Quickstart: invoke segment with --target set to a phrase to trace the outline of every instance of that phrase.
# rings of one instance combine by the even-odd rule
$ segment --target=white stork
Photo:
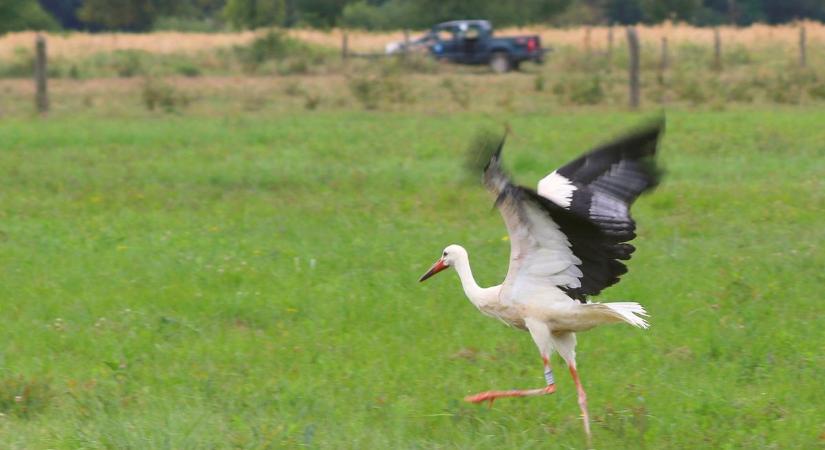
[[[635,248],[627,242],[635,237],[635,224],[629,213],[630,207],[638,196],[656,186],[659,180],[659,172],[654,161],[658,140],[665,123],[661,121],[591,151],[544,177],[538,184],[537,191],[514,184],[501,167],[502,140],[484,169],[483,183],[496,197],[495,203],[505,221],[511,244],[509,271],[501,285],[485,288],[479,287],[472,275],[466,250],[458,244],[445,247],[441,258],[420,278],[420,282],[449,267],[455,267],[467,298],[483,313],[530,333],[539,350],[543,362],[546,387],[526,390],[489,391],[466,397],[467,401],[478,403],[504,397],[519,397],[552,394],[556,389],[550,358],[553,349],[565,360],[576,386],[585,432],[590,437],[589,417],[585,392],[576,368],[575,351],[576,333],[604,324],[622,322],[640,328],[648,328],[645,308],[635,302],[595,303],[586,298],[618,282],[627,269],[622,260],[628,260]]]

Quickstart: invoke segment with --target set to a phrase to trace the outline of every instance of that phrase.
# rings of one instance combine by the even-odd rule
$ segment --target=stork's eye
[[[446,251],[442,253],[444,254],[441,256],[446,257],[447,257],[447,252]]]

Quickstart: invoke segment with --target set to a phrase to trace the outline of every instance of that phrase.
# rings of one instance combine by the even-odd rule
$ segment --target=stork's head
[[[444,248],[442,255],[425,274],[421,277],[419,281],[422,282],[443,270],[451,266],[454,266],[456,262],[463,258],[467,259],[467,252],[463,247],[454,244]]]

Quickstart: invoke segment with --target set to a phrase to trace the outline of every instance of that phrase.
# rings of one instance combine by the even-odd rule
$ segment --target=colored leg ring
[[[546,381],[548,385],[552,385],[555,384],[553,373],[552,369],[548,368],[545,369],[544,376]]]

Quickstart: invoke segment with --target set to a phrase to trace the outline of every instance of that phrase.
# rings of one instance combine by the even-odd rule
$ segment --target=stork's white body
[[[615,315],[603,313],[603,305],[593,303],[584,305],[573,301],[560,289],[553,287],[539,294],[524,298],[502,298],[502,284],[485,288],[479,287],[473,277],[466,251],[457,245],[453,248],[464,250],[454,267],[459,276],[465,294],[472,304],[483,314],[498,319],[508,325],[519,329],[528,330],[524,320],[529,318],[538,321],[557,333],[585,331],[603,323],[617,322],[622,320]]]
[[[496,318],[511,326],[529,331],[540,352],[544,364],[547,387],[538,389],[484,392],[467,398],[471,402],[491,401],[503,397],[518,397],[555,393],[555,383],[549,357],[555,350],[567,363],[576,385],[586,433],[590,435],[586,396],[577,372],[575,355],[576,333],[604,324],[621,322],[647,329],[646,310],[636,302],[592,303],[586,298],[615,283],[627,269],[621,261],[629,259],[634,249],[628,242],[634,238],[635,223],[630,217],[629,208],[638,196],[656,185],[658,176],[653,159],[661,128],[660,124],[587,153],[543,178],[535,191],[513,184],[500,165],[501,142],[484,170],[484,183],[496,197],[496,204],[505,222],[510,237],[511,253],[508,272],[502,285],[482,288],[474,280],[467,251],[459,245],[450,245],[421,281],[448,267],[454,267],[467,297],[483,314]]]
[[[584,304],[574,301],[557,286],[547,286],[542,289],[530,290],[530,294],[523,297],[507,295],[502,285],[483,288],[478,285],[473,276],[467,251],[459,245],[452,245],[445,249],[449,254],[455,254],[454,263],[450,265],[455,268],[466,296],[479,311],[486,315],[500,320],[509,326],[542,334],[548,333],[552,337],[581,331],[585,331],[602,324],[622,322],[647,329],[647,321],[635,314],[646,315],[645,310],[636,302],[600,303],[590,303]],[[566,349],[565,344],[570,344],[571,338],[566,337],[552,347],[558,351],[565,360],[574,358],[574,348]]]

